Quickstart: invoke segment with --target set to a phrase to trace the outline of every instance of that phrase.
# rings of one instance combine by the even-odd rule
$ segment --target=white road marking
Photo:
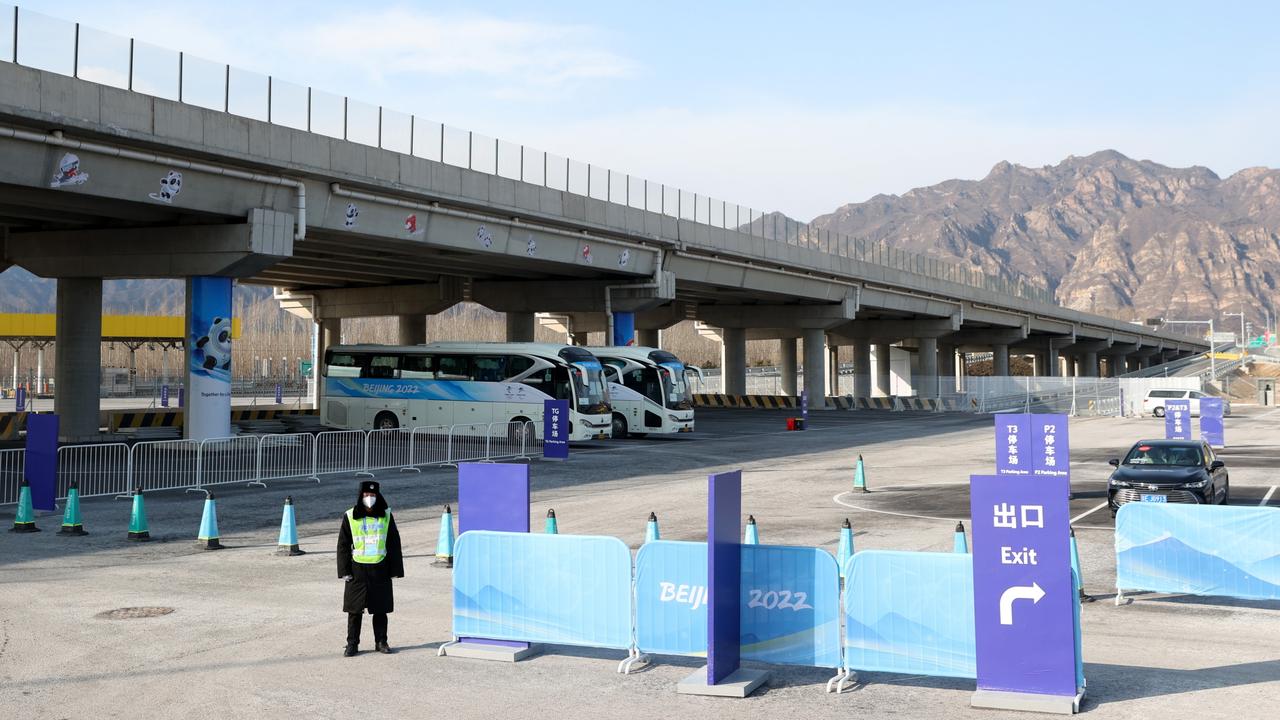
[[[1073,525],[1082,519],[1095,512],[1104,508],[1108,507],[1109,502],[1103,502],[1097,506],[1071,519],[1069,523]]]
[[[896,512],[865,507],[846,502],[840,499],[843,496],[850,494],[851,491],[846,491],[836,495],[832,498],[835,503],[844,507],[893,516],[938,521],[944,521],[950,523],[960,522],[968,518],[949,518]]]
[[[1278,486],[1272,486],[1264,496],[1258,506],[1263,506],[1267,505],[1270,499],[1276,492]]]

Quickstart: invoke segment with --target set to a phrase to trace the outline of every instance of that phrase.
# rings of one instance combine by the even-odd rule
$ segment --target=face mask
[[[375,505],[376,501],[376,497],[369,497],[367,496],[362,498],[362,504],[367,508],[371,508]]]

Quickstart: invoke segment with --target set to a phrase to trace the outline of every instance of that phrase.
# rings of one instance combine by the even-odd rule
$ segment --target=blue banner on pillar
[[[635,343],[635,314],[631,312],[614,311],[613,314],[613,329],[614,335],[612,339],[612,345],[617,346],[633,346]]]
[[[26,402],[26,388],[20,385],[15,387],[15,412],[22,412],[25,410]]]
[[[553,400],[549,399],[544,401],[543,436],[544,459],[555,460],[567,460],[569,456],[569,402],[565,400]]]
[[[741,470],[709,475],[708,540],[708,648],[707,683],[714,686],[739,669],[741,650],[739,640],[741,616],[740,590],[741,586]]]
[[[1191,439],[1191,416],[1189,400],[1167,400],[1164,405],[1165,413],[1165,421],[1166,439]]]
[[[1201,439],[1213,448],[1225,448],[1224,415],[1224,401],[1220,398],[1205,397],[1200,399],[1200,431]]]
[[[24,467],[24,476],[30,486],[33,509],[51,511],[56,510],[56,486],[59,419],[55,414],[33,414],[28,416],[26,427],[27,434]]]
[[[212,277],[199,276],[189,278],[187,285],[187,333],[188,385],[192,393],[190,405],[185,420],[186,437],[196,440],[230,436],[232,309],[232,279],[227,277]]]
[[[282,404],[283,399],[282,396],[282,386],[280,383],[276,383],[274,389],[274,400],[275,404]]]
[[[166,384],[161,386],[160,393],[160,407],[169,407],[169,385]]]
[[[1025,414],[996,414],[994,418],[996,449],[996,461],[997,475],[1030,475],[1034,464],[1034,456],[1030,416]]]

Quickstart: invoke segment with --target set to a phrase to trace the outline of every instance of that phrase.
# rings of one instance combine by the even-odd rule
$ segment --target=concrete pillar
[[[99,431],[99,414],[102,296],[102,278],[59,278],[56,290],[55,411],[59,416],[60,437],[70,440],[97,435]]]
[[[992,346],[993,358],[993,375],[1002,377],[1010,375],[1009,366],[1009,352],[1007,344],[998,344]]]
[[[956,392],[965,392],[965,379],[967,372],[967,353],[957,349],[955,356],[956,368]]]
[[[1047,377],[1057,377],[1061,376],[1060,363],[1060,354],[1057,348],[1054,347],[1050,340],[1046,354],[1046,361],[1044,371]]]
[[[426,343],[426,317],[422,315],[399,315],[398,320],[398,345],[418,345]]]
[[[723,393],[733,395],[746,395],[746,330],[742,328],[722,328],[722,361]]]
[[[661,347],[661,330],[657,329],[647,330],[636,330],[636,339],[637,345],[644,347],[650,347],[657,348]]]
[[[577,346],[587,346],[589,343],[589,333],[585,331],[569,334],[569,344]]]
[[[324,356],[327,350],[333,346],[342,344],[342,318],[325,318],[320,323],[318,356],[320,363],[324,364]]]
[[[535,328],[536,323],[534,313],[528,312],[509,312],[505,314],[506,330],[506,342],[534,342]]]
[[[1100,370],[1097,352],[1084,352],[1080,358],[1081,366],[1079,369],[1079,375],[1083,377],[1098,377],[1100,374]]]
[[[923,397],[938,397],[940,385],[938,366],[938,343],[936,337],[918,338],[919,372],[920,378],[918,383],[914,377],[912,384],[918,396]]]
[[[826,388],[827,380],[824,370],[827,355],[824,329],[807,328],[803,330],[804,376],[804,386],[807,393],[810,409],[821,409],[825,407]]]
[[[827,387],[826,392],[827,396],[834,396],[840,394],[839,387],[839,349],[837,345],[831,345],[828,338],[827,343],[827,375]]]
[[[871,343],[867,340],[855,340],[853,348],[854,378],[854,396],[862,398],[871,397]]]
[[[890,345],[886,343],[878,343],[874,346],[875,368],[875,396],[887,397],[891,395],[891,354]]]
[[[781,360],[780,364],[781,384],[781,394],[793,397],[798,396],[797,385],[797,356],[798,344],[796,338],[782,338],[779,342]]]

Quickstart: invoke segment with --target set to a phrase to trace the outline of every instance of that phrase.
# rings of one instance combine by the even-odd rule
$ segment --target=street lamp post
[[[1234,316],[1238,316],[1240,319],[1241,330],[1239,346],[1242,348],[1247,345],[1247,339],[1245,327],[1245,316],[1242,310],[1239,312],[1229,313],[1223,313],[1223,315],[1227,317]]]
[[[1196,320],[1171,320],[1160,318],[1153,321],[1148,321],[1148,324],[1207,324],[1209,328],[1209,333],[1210,347],[1209,356],[1211,364],[1211,378],[1216,381],[1216,356],[1214,342],[1214,320],[1210,319],[1206,321]]]

